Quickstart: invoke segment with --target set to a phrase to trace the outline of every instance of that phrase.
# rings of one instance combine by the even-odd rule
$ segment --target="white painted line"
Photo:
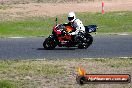
[[[10,38],[25,38],[23,37],[7,37]]]
[[[130,35],[126,33],[121,33],[123,34],[117,34],[120,35]]]
[[[118,57],[120,58],[127,59],[128,58],[132,58],[132,57]]]

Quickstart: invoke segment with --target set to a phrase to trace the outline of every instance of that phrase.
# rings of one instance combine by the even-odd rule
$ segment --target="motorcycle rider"
[[[82,21],[80,21],[80,20],[76,18],[76,16],[74,12],[70,12],[68,15],[68,19],[69,23],[67,25],[73,26],[72,27],[76,30],[74,30],[67,34],[72,35],[74,35],[74,40],[78,40],[78,35],[85,32],[85,28],[83,24],[82,25]],[[83,37],[83,36],[82,35],[82,37]]]

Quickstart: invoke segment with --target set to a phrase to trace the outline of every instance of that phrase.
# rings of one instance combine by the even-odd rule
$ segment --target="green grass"
[[[26,75],[28,74],[39,75],[37,74],[42,75],[40,74],[45,75],[52,75],[63,74],[64,72],[63,73],[63,69],[62,65],[53,64],[46,62],[41,63],[41,61],[20,61],[14,60],[16,61],[12,61],[6,60],[8,61],[0,61],[0,72],[3,72],[8,74],[10,73],[19,74]]]
[[[0,21],[0,36],[48,36],[52,31],[52,27],[54,26],[55,22],[55,18],[58,17],[59,21],[59,23],[63,23],[67,22],[67,15],[58,15],[60,16],[52,17],[38,17],[28,18],[24,20],[6,21]],[[112,12],[106,13],[103,15],[100,13],[77,13],[77,17],[82,20],[83,24],[86,25],[94,24],[98,25],[99,28],[98,33],[128,33],[132,33],[132,14],[131,10],[130,12],[125,11],[127,12]]]
[[[0,22],[0,35],[3,36],[41,36],[50,34],[53,25],[54,25],[52,21],[53,21],[52,18],[45,19],[37,18],[34,20],[32,18],[32,20],[16,21]]]
[[[110,12],[108,13],[107,13],[103,15],[99,13],[92,13],[94,14],[90,13],[91,14],[86,13],[82,13],[78,14],[81,19],[82,17],[82,20],[84,24],[84,25],[91,24],[97,24],[99,28],[98,32],[103,33],[113,33],[128,32],[132,32],[132,12]]]
[[[30,60],[0,60],[0,88],[38,88],[39,84],[39,80],[46,80],[44,79],[40,79],[43,77],[51,77],[60,76],[65,73],[64,69],[63,64],[55,63],[52,61]]]
[[[10,7],[7,5],[0,5],[0,11],[1,9],[4,10]]]
[[[14,84],[16,83],[10,80],[0,80],[0,88],[17,88],[16,84]]]

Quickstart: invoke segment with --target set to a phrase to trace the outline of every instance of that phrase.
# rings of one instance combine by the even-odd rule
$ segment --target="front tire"
[[[57,45],[55,39],[51,38],[46,38],[44,42],[43,43],[43,47],[47,50],[53,50]]]

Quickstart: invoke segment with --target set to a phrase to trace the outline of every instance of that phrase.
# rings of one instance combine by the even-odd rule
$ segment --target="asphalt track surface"
[[[107,35],[99,36],[95,35],[97,36],[93,36],[94,40],[93,44],[87,49],[79,49],[72,47],[74,48],[69,48],[57,47],[53,50],[45,50],[42,45],[43,42],[45,38],[41,37],[42,38],[22,38],[18,39],[6,38],[1,38],[0,41],[0,59],[56,59],[73,58],[104,58],[121,57],[132,57],[132,35]]]

